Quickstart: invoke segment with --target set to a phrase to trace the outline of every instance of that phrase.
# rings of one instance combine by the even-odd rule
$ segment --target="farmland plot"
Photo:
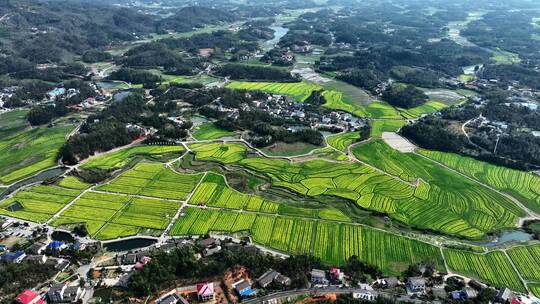
[[[469,252],[450,249],[445,249],[444,254],[449,268],[457,272],[475,277],[496,287],[508,287],[514,290],[524,292],[525,288],[514,270],[505,254],[500,251],[496,251],[485,254],[478,254]]]
[[[328,144],[336,149],[337,149],[343,152],[346,152],[347,148],[352,144],[358,141],[361,137],[361,136],[360,132],[348,132],[350,133],[346,133],[329,136],[327,139]]]
[[[522,246],[513,248],[507,251],[508,254],[516,267],[524,279],[534,281],[540,281],[540,245],[534,245],[530,246]]]
[[[132,169],[122,174],[109,183],[98,187],[97,189],[104,191],[152,197],[182,200],[186,198],[189,193],[193,190],[202,177],[202,174],[182,174],[175,172],[170,169],[165,167],[161,164],[140,163]]]
[[[419,153],[454,169],[461,173],[466,175],[497,189],[507,193],[516,198],[532,210],[540,213],[540,177],[534,175],[530,173],[494,165],[467,157],[455,154],[435,151],[424,150],[420,150]]]
[[[140,146],[132,147],[101,155],[97,157],[91,158],[82,165],[81,168],[86,169],[97,168],[105,170],[110,170],[122,168],[126,165],[133,159],[137,157],[145,157],[153,159],[159,159],[165,156],[180,156],[185,149],[181,146],[167,146],[154,145],[150,146]]]
[[[43,186],[39,185],[30,188],[26,190],[20,191],[13,196],[0,202],[0,214],[31,221],[42,223],[50,219],[55,214],[60,211],[63,207],[77,197],[82,192],[75,190],[67,189],[55,186]]]

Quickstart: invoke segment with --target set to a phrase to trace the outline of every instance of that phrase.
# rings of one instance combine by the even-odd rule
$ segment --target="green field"
[[[447,233],[471,237],[479,237],[492,230],[508,227],[514,227],[518,217],[524,215],[523,211],[507,198],[422,157],[411,153],[401,153],[391,148],[382,141],[378,140],[356,147],[353,152],[358,159],[410,183],[422,179],[414,191],[414,197],[404,202],[396,203],[384,198],[378,198],[385,202],[374,207],[372,203],[363,207],[395,215],[396,218],[417,227],[426,227]],[[384,189],[384,185],[379,186]]]
[[[167,226],[176,213],[181,204],[175,201],[147,198],[132,197],[128,195],[111,194],[98,192],[87,192],[81,198],[76,201],[56,219],[52,223],[53,226],[59,226],[70,228],[78,224],[85,224],[90,235],[99,240],[105,240],[134,235],[138,234],[153,235],[159,235]]]
[[[48,128],[47,127],[35,128],[9,135],[0,139],[0,183],[9,184],[21,179],[28,177],[42,170],[55,166],[58,151],[65,141],[65,137],[71,130],[73,126],[57,126]]]
[[[110,182],[101,186],[97,187],[98,190],[110,192],[145,196],[159,198],[167,198],[179,200],[185,199],[189,193],[191,193],[201,178],[203,174],[193,174],[191,175],[178,173],[170,169],[159,163],[139,163],[133,168],[123,173]]]
[[[514,227],[518,217],[525,214],[508,199],[436,164],[419,156],[399,153],[391,149],[382,142],[376,141],[354,148],[355,155],[360,159],[390,174],[388,176],[370,167],[357,163],[339,163],[321,160],[291,163],[285,160],[268,159],[257,157],[245,158],[245,147],[236,144],[227,149],[221,144],[205,149],[200,156],[197,150],[196,159],[241,165],[252,171],[270,178],[273,186],[287,189],[300,194],[312,197],[323,195],[335,196],[356,202],[359,207],[385,213],[397,220],[417,228],[426,228],[448,234],[471,238],[480,238],[487,232],[503,228]],[[419,177],[423,179],[416,187],[410,184],[416,182]],[[234,153],[216,153],[222,151]]]
[[[226,87],[232,89],[236,89],[267,92],[269,93],[286,95],[294,97],[296,101],[301,102],[305,101],[309,97],[313,91],[318,91],[323,89],[318,85],[305,82],[287,83],[261,82],[246,82],[234,81],[229,83]]]
[[[316,149],[320,148],[320,146],[314,145],[307,143],[301,142],[289,143],[281,142],[277,142],[267,147],[261,148],[260,150],[267,155],[272,156],[296,156],[303,155],[307,154]]]
[[[84,182],[77,178],[73,176],[67,176],[59,181],[58,185],[61,187],[71,189],[80,190],[84,190],[89,188],[92,186],[89,184]]]
[[[527,280],[536,281],[540,282],[540,245],[534,245],[532,246],[522,246],[513,248],[507,251],[508,254],[516,267],[524,279]]]
[[[63,207],[77,197],[81,193],[80,191],[57,187],[58,186],[46,186],[38,185],[18,192],[11,197],[0,202],[0,214],[34,222],[43,223],[50,219],[53,215],[60,211]]]
[[[526,291],[518,275],[514,270],[510,262],[504,253],[500,251],[496,251],[485,254],[477,254],[469,252],[447,249],[443,250],[449,268],[459,273],[477,278],[496,287],[507,287],[513,290],[522,292]]]
[[[345,94],[339,90],[340,86],[334,87],[337,89],[325,90],[320,86],[316,84],[306,82],[294,83],[253,82],[245,82],[233,81],[227,85],[227,88],[236,89],[261,91],[276,94],[281,94],[291,96],[298,102],[303,102],[310,96],[313,91],[323,91],[323,95],[326,100],[324,107],[335,110],[341,110],[355,115],[361,117],[383,119],[392,119],[415,118],[419,117],[423,114],[434,113],[447,106],[443,103],[435,101],[428,101],[425,105],[410,109],[397,109],[385,102],[368,100],[364,95],[361,102],[356,101],[354,93]]]
[[[371,122],[371,137],[380,138],[384,132],[397,132],[400,128],[406,124],[406,120],[377,120]]]
[[[436,264],[438,269],[443,269],[442,259],[438,248],[421,242],[360,226],[289,217],[249,214],[227,211],[193,208],[187,208],[185,213],[174,225],[171,231],[172,235],[201,235],[213,231],[237,232],[242,231],[249,232],[255,242],[284,252],[299,253],[310,253],[333,265],[342,265],[349,256],[356,255],[366,262],[379,266],[386,274],[398,274],[407,268],[409,264],[430,260]]]
[[[219,162],[225,164],[229,164],[237,162],[245,158],[246,157],[247,149],[245,145],[241,144],[231,144],[211,143],[209,144],[194,144],[190,145],[190,149],[193,149],[196,153],[196,159],[206,161],[214,161]]]
[[[428,101],[422,105],[409,109],[402,109],[400,108],[398,109],[403,117],[407,119],[411,119],[420,117],[425,114],[428,114],[435,113],[449,106],[445,104],[445,103],[437,101],[430,101],[432,100]]]
[[[16,110],[0,114],[0,138],[6,138],[21,132],[25,129],[29,127],[29,124],[26,117],[29,111],[25,109],[26,110]]]
[[[508,64],[506,65],[516,64],[521,62],[521,59],[518,54],[509,52],[508,51],[504,51],[500,49],[496,49],[498,50],[494,51],[493,56],[490,58],[493,60],[498,64]]]
[[[195,132],[193,133],[193,137],[198,140],[210,140],[225,137],[232,136],[236,133],[230,131],[224,130],[220,128],[219,128],[213,123],[207,123],[199,126],[195,128]]]
[[[159,159],[165,156],[180,156],[185,149],[181,146],[161,146],[158,145],[154,146],[137,146],[119,150],[111,153],[107,153],[90,159],[81,166],[84,169],[89,169],[96,168],[106,170],[110,170],[122,168],[126,165],[133,159],[137,157],[145,157],[153,159]]]
[[[536,212],[540,212],[540,177],[527,172],[515,170],[490,164],[485,162],[479,161],[469,157],[466,157],[455,154],[435,151],[419,150],[419,153],[456,170],[459,172],[497,189],[507,193],[516,198],[530,209]]]
[[[528,285],[528,288],[532,294],[539,298],[540,298],[540,283],[530,283],[526,285]]]
[[[360,132],[348,132],[330,136],[328,136],[326,140],[327,140],[328,144],[334,148],[343,152],[346,152],[348,147],[359,140],[361,136]]]

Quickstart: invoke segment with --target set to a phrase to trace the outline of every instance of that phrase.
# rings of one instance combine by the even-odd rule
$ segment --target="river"
[[[270,50],[274,48],[278,43],[282,37],[286,35],[290,29],[280,26],[275,25],[277,26],[273,26],[269,27],[274,31],[274,38],[271,39],[264,42],[262,47],[265,52]]]

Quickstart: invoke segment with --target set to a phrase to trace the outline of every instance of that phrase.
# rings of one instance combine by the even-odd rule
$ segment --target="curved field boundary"
[[[498,166],[467,157],[456,154],[419,149],[418,153],[443,164],[457,171],[514,197],[520,201],[528,208],[540,214],[540,177],[530,173]]]

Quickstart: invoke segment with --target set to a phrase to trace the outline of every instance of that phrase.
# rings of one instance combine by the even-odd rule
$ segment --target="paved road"
[[[322,295],[330,293],[341,294],[349,294],[354,292],[358,292],[365,291],[365,289],[355,288],[326,287],[325,287],[324,288],[320,288],[300,289],[288,291],[279,292],[267,295],[259,298],[251,299],[241,302],[244,304],[261,304],[268,303],[271,301],[275,301],[289,298],[293,298],[304,295]],[[417,299],[413,299],[407,295],[397,296],[392,293],[383,292],[379,291],[375,291],[377,294],[394,299],[398,301],[406,301],[420,304],[421,303],[425,303],[427,302]]]

